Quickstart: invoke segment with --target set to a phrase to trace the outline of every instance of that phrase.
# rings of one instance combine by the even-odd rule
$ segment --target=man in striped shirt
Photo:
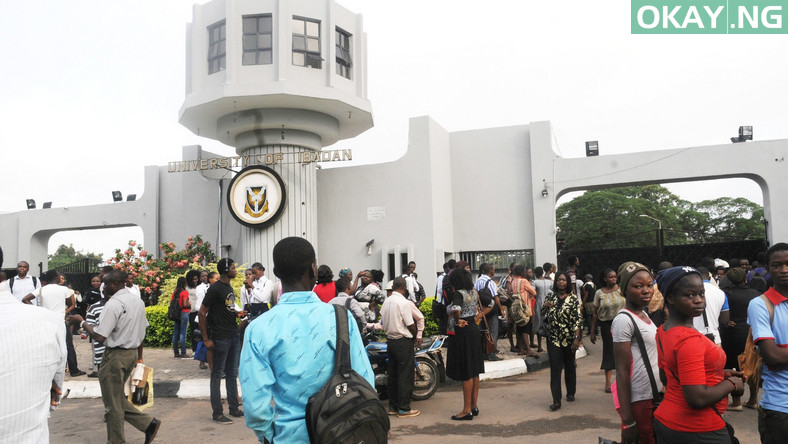
[[[96,329],[99,325],[99,318],[108,298],[101,298],[99,302],[91,305],[86,312],[86,323]],[[105,348],[105,344],[98,342],[91,338],[92,349],[93,353],[93,371],[87,376],[90,377],[97,378],[99,367],[101,364]]]

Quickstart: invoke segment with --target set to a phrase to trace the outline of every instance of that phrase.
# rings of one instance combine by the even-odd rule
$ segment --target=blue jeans
[[[210,386],[210,400],[214,418],[223,414],[220,388],[221,380],[224,374],[226,386],[227,401],[230,413],[239,410],[237,380],[239,364],[240,350],[240,343],[237,335],[233,337],[225,339],[214,339],[213,360],[213,368],[211,373]]]
[[[174,321],[174,328],[172,341],[174,354],[175,356],[179,356],[179,342],[180,344],[180,355],[186,355],[186,333],[189,321],[189,312],[182,312],[181,317],[179,321]]]

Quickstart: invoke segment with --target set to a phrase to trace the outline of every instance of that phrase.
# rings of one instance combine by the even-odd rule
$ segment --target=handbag
[[[633,316],[628,312],[622,311],[618,314],[625,314],[631,319],[634,329],[633,333],[639,346],[642,359],[647,371],[651,385],[653,398],[652,399],[654,409],[657,408],[664,398],[664,394],[658,390],[655,377],[650,362],[642,335]]]
[[[484,354],[493,354],[497,349],[497,341],[493,339],[492,335],[491,335],[487,321],[486,316],[482,316],[482,318],[485,328],[480,330],[482,338],[482,342],[484,351]],[[481,305],[477,299],[477,307],[481,314]]]
[[[511,297],[511,305],[508,312],[509,314],[510,322],[516,325],[521,327],[525,326],[528,322],[529,318],[525,316],[524,305],[525,305],[520,295],[516,294]]]
[[[207,362],[207,349],[203,342],[199,341],[197,344],[193,357],[194,360],[197,360],[203,362]]]

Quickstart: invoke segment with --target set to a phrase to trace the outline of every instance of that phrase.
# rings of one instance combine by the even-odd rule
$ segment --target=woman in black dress
[[[448,328],[449,334],[446,371],[448,377],[455,380],[462,381],[464,406],[460,413],[451,417],[452,420],[471,420],[479,414],[478,404],[479,374],[484,372],[484,365],[482,356],[481,337],[477,323],[485,314],[478,310],[478,294],[474,288],[470,272],[463,268],[456,268],[447,276],[453,289]]]

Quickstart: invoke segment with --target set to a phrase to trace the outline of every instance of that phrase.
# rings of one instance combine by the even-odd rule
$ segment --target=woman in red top
[[[702,315],[705,309],[705,293],[701,274],[692,267],[674,267],[660,272],[657,278],[658,287],[662,292],[669,309],[669,318],[657,331],[658,360],[661,378],[666,388],[665,397],[655,413],[654,426],[658,442],[705,443],[731,443],[730,437],[721,415],[726,410],[728,394],[734,392],[743,393],[741,373],[723,369],[727,357],[722,349],[693,328],[693,318]]]
[[[333,280],[333,273],[329,266],[325,265],[319,265],[317,272],[317,284],[314,286],[313,291],[323,302],[327,303],[337,296],[336,286]]]
[[[180,320],[174,322],[173,340],[172,338],[174,358],[189,358],[186,351],[186,333],[189,322],[189,314],[191,306],[189,300],[189,294],[186,288],[187,282],[185,277],[179,277],[176,283],[176,288],[173,293],[172,298],[178,297],[181,310],[181,315]],[[179,342],[180,344],[180,355],[179,352]]]

